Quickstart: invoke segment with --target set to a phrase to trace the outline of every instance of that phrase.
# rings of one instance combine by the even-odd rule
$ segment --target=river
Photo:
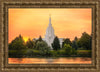
[[[62,57],[58,58],[8,58],[8,63],[11,64],[91,64],[92,62],[91,58],[81,57]]]

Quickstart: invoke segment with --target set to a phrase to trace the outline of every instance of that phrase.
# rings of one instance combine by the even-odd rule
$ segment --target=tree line
[[[92,36],[88,34],[85,32],[84,32],[80,38],[75,37],[73,41],[69,41],[71,40],[69,38],[65,38],[63,41],[62,45],[60,45],[59,38],[57,36],[55,37],[53,42],[52,45],[53,50],[52,51],[49,45],[48,47],[48,44],[44,41],[42,40],[41,35],[38,39],[30,40],[32,39],[28,39],[28,40],[25,44],[25,41],[24,41],[22,36],[20,35],[14,39],[10,44],[9,42],[9,57],[18,57],[16,58],[23,57],[52,57],[67,56],[91,56],[91,48],[92,40]]]

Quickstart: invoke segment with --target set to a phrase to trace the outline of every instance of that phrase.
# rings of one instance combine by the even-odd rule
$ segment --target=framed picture
[[[100,8],[100,1],[98,0],[93,1],[91,0],[74,0],[76,1],[70,0],[57,0],[53,1],[45,0],[47,1],[41,0],[14,0],[16,1],[9,0],[5,0],[5,1],[1,0],[0,3],[0,10],[1,8],[0,15],[0,72],[44,72],[42,71],[49,72],[51,71],[56,72],[84,72],[95,72],[93,71],[98,72],[100,71],[100,52],[99,54],[100,48],[100,37],[99,39],[100,31],[100,20],[99,16]]]

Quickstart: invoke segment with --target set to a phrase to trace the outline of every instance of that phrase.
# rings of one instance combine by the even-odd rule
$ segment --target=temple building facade
[[[47,42],[48,46],[50,46],[52,51],[52,45],[52,44],[55,37],[56,36],[54,32],[54,29],[51,22],[51,17],[49,17],[49,22],[48,26],[46,30],[45,38],[42,38],[43,40]],[[59,38],[60,46],[62,46],[63,38]],[[39,38],[34,38],[37,40]],[[34,39],[33,38],[33,40],[34,40]]]
[[[52,47],[51,44],[52,44],[55,37],[54,30],[51,23],[51,16],[49,19],[49,24],[47,28],[44,40],[45,40],[50,47]]]
[[[54,32],[54,29],[51,22],[51,17],[49,17],[49,24],[46,30],[45,39],[44,37],[43,41],[44,39],[51,48],[52,50],[52,45],[50,44],[52,44],[55,37],[56,36]],[[63,38],[59,38],[60,45],[62,46]]]

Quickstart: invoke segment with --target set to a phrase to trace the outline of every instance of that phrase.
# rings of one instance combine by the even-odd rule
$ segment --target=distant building
[[[51,48],[52,50],[52,45],[50,44],[52,44],[55,37],[54,30],[51,23],[51,17],[49,17],[49,24],[46,30],[45,38],[42,39],[47,42],[47,43]],[[62,45],[63,39],[64,38],[59,38],[60,45]],[[36,37],[36,39],[37,39],[37,38]]]
[[[49,24],[46,31],[45,38],[42,40],[45,40],[50,47],[52,48],[51,44],[52,44],[55,37],[54,31],[54,27],[53,29],[51,22],[51,16],[49,19]],[[63,39],[64,38],[60,38],[59,37],[60,45],[62,45]]]

